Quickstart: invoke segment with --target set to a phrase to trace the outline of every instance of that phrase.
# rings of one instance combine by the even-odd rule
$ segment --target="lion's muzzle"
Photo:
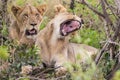
[[[26,30],[25,33],[25,35],[29,36],[36,35],[37,35],[37,30],[34,28],[30,30]]]

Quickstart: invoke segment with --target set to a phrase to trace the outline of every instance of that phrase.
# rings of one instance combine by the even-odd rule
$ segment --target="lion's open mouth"
[[[26,30],[25,34],[28,36],[32,35],[36,35],[37,34],[37,30],[33,28],[34,29],[28,30]]]
[[[62,36],[66,36],[70,33],[79,29],[80,29],[81,26],[81,22],[80,21],[71,19],[72,20],[68,20],[64,22],[60,25],[60,32]]]

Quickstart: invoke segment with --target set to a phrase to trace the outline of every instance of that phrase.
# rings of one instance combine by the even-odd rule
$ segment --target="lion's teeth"
[[[64,32],[64,29],[61,31]]]
[[[64,35],[68,34],[66,33],[65,31]]]
[[[67,34],[64,29],[62,31],[65,36]]]
[[[79,26],[76,28],[79,29],[81,27]]]

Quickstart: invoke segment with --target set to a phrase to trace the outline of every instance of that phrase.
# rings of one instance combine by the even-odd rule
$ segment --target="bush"
[[[100,48],[100,42],[104,37],[104,33],[99,32],[96,30],[89,28],[84,28],[80,30],[78,34],[79,35],[74,36],[71,38],[71,42],[74,42],[86,44],[97,48]]]

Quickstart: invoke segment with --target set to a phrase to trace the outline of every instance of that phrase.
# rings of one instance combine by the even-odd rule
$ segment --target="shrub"
[[[100,48],[100,41],[103,39],[104,35],[104,34],[99,32],[96,30],[89,28],[84,28],[80,30],[77,36],[73,36],[71,39],[72,42],[82,43],[87,44],[94,47],[99,48]]]

